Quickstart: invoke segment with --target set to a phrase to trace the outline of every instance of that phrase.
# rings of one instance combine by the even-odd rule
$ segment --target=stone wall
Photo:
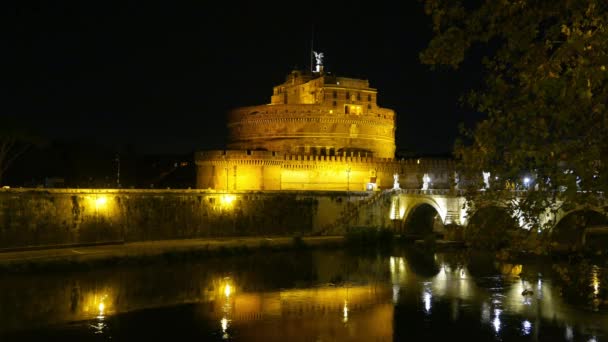
[[[229,193],[195,190],[108,190],[74,189],[10,189],[0,191],[0,249],[5,249],[53,245],[90,244],[121,241],[130,242],[154,240],[238,236],[277,236],[310,235],[325,231],[332,226],[332,232],[344,232],[344,226],[338,226],[334,223],[345,216],[352,204],[370,198],[374,193],[359,192],[253,191],[236,191]],[[369,225],[382,226],[384,221],[372,222],[368,221]],[[369,206],[370,211],[377,210]]]

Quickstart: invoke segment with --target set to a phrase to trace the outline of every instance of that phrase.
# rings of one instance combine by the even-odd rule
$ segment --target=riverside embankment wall
[[[52,245],[93,244],[122,241],[126,242],[213,237],[248,236],[281,236],[327,234],[341,234],[351,225],[385,227],[391,226],[388,215],[388,201],[373,200],[382,197],[380,193],[364,192],[274,191],[247,191],[227,193],[210,190],[170,190],[54,189],[2,189],[0,193],[0,249],[6,249]]]

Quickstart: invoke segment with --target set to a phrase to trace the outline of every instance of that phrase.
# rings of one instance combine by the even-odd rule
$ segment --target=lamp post
[[[117,169],[116,184],[117,188],[119,188],[121,187],[120,182],[120,157],[118,153],[117,153],[115,157],[115,160],[117,164]]]
[[[348,165],[346,170],[347,176],[347,200],[346,207],[350,212],[350,196],[349,192],[350,188],[350,175],[351,167],[349,166]],[[347,231],[351,230],[350,229],[350,226],[347,222]]]
[[[346,170],[347,176],[347,194],[349,190],[349,179],[351,168],[349,167],[348,166]]]
[[[228,167],[226,164],[225,168],[226,176],[226,188],[225,186],[226,192],[228,192],[229,187],[228,182],[229,178],[228,173]]]

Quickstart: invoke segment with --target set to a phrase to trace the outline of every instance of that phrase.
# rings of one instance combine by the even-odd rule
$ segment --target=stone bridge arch
[[[588,249],[606,251],[608,247],[608,221],[607,208],[595,207],[578,207],[567,211],[560,210],[555,216],[555,222],[549,231],[551,240],[554,244],[554,248],[558,250],[577,250],[584,247]]]
[[[437,220],[442,226],[455,224],[461,226],[461,215],[464,211],[462,207],[464,203],[464,197],[453,194],[448,190],[402,190],[395,193],[392,198],[390,219],[399,224],[394,225],[402,232],[414,215],[431,215],[437,215]],[[421,214],[420,209],[425,213]]]
[[[433,233],[443,235],[445,232],[445,228],[444,224],[445,214],[441,216],[442,208],[437,203],[429,199],[424,199],[411,204],[411,206],[404,215],[401,222],[402,232],[417,235],[425,235]]]

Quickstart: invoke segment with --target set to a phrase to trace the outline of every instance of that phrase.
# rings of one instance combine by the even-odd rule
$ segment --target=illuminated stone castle
[[[392,188],[397,181],[418,183],[423,177],[415,172],[411,174],[412,179],[406,179],[406,167],[420,168],[420,161],[395,161],[395,112],[390,109],[379,107],[377,103],[377,90],[371,87],[368,80],[339,77],[324,72],[321,59],[317,53],[317,66],[315,72],[294,70],[287,77],[285,82],[275,87],[269,104],[237,108],[229,113],[228,127],[229,131],[228,149],[220,151],[201,151],[196,154],[197,176],[197,187],[203,189],[232,190],[346,190],[361,191],[379,188]]]

